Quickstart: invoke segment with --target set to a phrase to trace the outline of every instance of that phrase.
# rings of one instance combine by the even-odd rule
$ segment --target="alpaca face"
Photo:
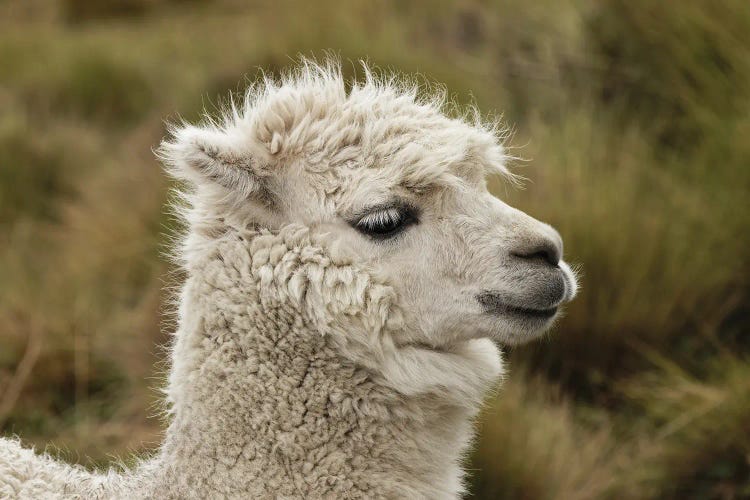
[[[348,168],[337,171],[336,194],[324,195],[326,182],[325,175],[308,172],[303,161],[291,168],[278,180],[277,191],[292,193],[279,208],[286,221],[302,223],[346,250],[362,267],[372,269],[395,289],[409,326],[403,330],[400,342],[442,347],[457,341],[487,337],[509,344],[524,342],[547,330],[558,315],[561,306],[576,296],[577,284],[571,269],[562,259],[562,239],[553,228],[502,202],[487,190],[482,161],[496,161],[492,158],[463,157],[458,164],[446,166],[443,179],[414,188],[403,184],[403,164],[398,153],[391,157],[390,163],[371,168]],[[435,165],[456,146],[455,142],[442,146],[426,137],[430,147],[418,145],[412,153]],[[430,134],[422,129],[414,134]]]
[[[161,153],[178,177],[191,181],[197,188],[193,204],[203,220],[198,226],[250,224],[276,230],[288,224],[304,224],[330,246],[345,252],[360,270],[393,287],[407,327],[395,334],[396,343],[441,347],[463,340],[487,337],[509,344],[526,341],[546,330],[556,319],[560,306],[575,297],[577,286],[573,273],[562,259],[562,242],[556,230],[503,203],[487,191],[485,176],[494,173],[506,174],[503,149],[493,131],[476,122],[447,118],[435,102],[420,102],[413,93],[370,80],[347,91],[338,72],[307,66],[301,74],[279,86],[268,85],[247,95],[245,107],[228,116],[222,126],[186,127],[174,131],[174,140],[162,145]]]

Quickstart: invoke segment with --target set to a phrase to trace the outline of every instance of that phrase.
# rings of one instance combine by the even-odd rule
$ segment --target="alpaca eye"
[[[416,219],[410,210],[404,208],[392,207],[372,212],[364,216],[355,223],[354,227],[361,232],[375,238],[385,239],[396,235],[412,223],[416,222]]]

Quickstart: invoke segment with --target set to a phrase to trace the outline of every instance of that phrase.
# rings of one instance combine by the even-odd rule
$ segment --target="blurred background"
[[[492,189],[510,203],[557,227],[565,238],[567,259],[581,265],[583,290],[554,332],[544,340],[508,351],[511,376],[483,413],[476,448],[470,459],[471,491],[475,498],[566,499],[609,498],[750,498],[750,17],[748,0],[553,0],[370,1],[0,0],[0,430],[70,461],[97,468],[158,446],[163,424],[155,415],[165,368],[163,347],[171,330],[166,304],[180,277],[163,254],[177,225],[165,207],[170,186],[151,151],[165,133],[164,119],[193,119],[257,78],[259,66],[272,73],[290,65],[297,54],[320,57],[329,48],[342,57],[347,74],[356,73],[356,59],[444,83],[457,103],[473,102],[513,127],[514,170],[529,179],[523,191],[497,181]]]

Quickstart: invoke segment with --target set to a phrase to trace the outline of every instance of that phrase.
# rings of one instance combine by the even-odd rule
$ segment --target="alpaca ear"
[[[232,192],[248,197],[255,192],[261,191],[267,172],[262,166],[268,164],[261,148],[251,148],[246,137],[233,137],[238,133],[213,127],[205,128],[189,125],[172,131],[172,138],[161,143],[156,154],[165,164],[169,173],[175,178],[187,181],[198,187],[209,185],[220,186]]]

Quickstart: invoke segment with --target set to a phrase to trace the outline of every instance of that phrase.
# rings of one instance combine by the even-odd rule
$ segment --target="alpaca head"
[[[322,67],[306,61],[301,69],[277,83],[268,80],[247,92],[243,105],[232,106],[221,122],[175,128],[172,139],[162,145],[161,153],[174,175],[194,185],[192,229],[210,238],[222,224],[278,230],[289,224],[303,224],[330,247],[346,253],[358,269],[367,270],[393,289],[408,328],[403,328],[398,342],[437,347],[473,338],[488,337],[504,343],[517,343],[533,338],[551,326],[561,305],[575,296],[577,286],[573,273],[562,259],[562,242],[556,230],[505,204],[488,192],[485,177],[491,174],[508,175],[504,165],[504,150],[494,129],[476,120],[448,118],[442,111],[442,98],[418,98],[416,87],[371,76],[347,89],[336,64]]]

